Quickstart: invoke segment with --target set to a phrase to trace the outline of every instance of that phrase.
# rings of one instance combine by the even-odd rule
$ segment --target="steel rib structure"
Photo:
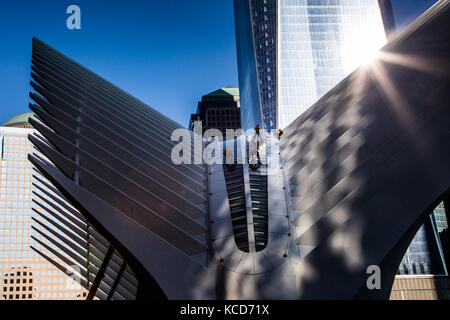
[[[58,261],[81,267],[77,277],[89,292],[88,298],[115,299],[387,299],[399,264],[410,242],[425,219],[439,202],[448,198],[450,182],[450,151],[448,147],[450,136],[450,77],[449,54],[450,6],[448,1],[441,1],[383,49],[380,59],[370,65],[359,68],[286,128],[280,140],[268,137],[267,161],[257,173],[251,173],[245,164],[234,171],[223,165],[173,164],[170,151],[179,143],[171,140],[172,132],[181,126],[57,51],[38,39],[33,39],[31,97],[36,102],[29,105],[41,121],[29,120],[39,133],[28,137],[39,151],[29,156],[47,188],[39,188],[34,201],[39,205],[36,230],[48,241],[34,240],[54,255],[41,254],[64,271]],[[367,268],[373,264],[381,268],[382,288],[372,291],[366,286]],[[45,200],[48,195],[67,210],[62,210]],[[245,150],[246,141],[242,137],[234,142]],[[269,167],[274,155],[281,165]]]
[[[32,93],[31,97],[38,103],[29,106],[47,126],[37,122],[31,123],[43,136],[30,136],[30,141],[61,170],[57,178],[77,176],[78,183],[73,186],[91,191],[91,196],[97,189],[96,197],[105,205],[119,211],[123,217],[131,218],[130,222],[139,224],[152,230],[155,236],[163,238],[170,249],[178,251],[196,267],[201,268],[201,264],[189,256],[205,253],[207,247],[205,241],[206,229],[203,217],[206,215],[205,168],[198,166],[167,166],[170,162],[171,132],[176,126],[173,122],[147,107],[83,68],[67,59],[38,40],[33,39],[33,78],[32,85],[40,95]],[[37,156],[31,156],[30,160],[45,173],[49,174],[48,164]],[[161,248],[153,247],[154,258],[161,259]],[[105,92],[98,97],[91,92]],[[133,108],[123,107],[131,101]],[[161,141],[168,141],[167,145],[161,146]],[[117,101],[110,98],[118,96]],[[149,129],[149,123],[154,125]],[[147,246],[143,240],[142,246]]]

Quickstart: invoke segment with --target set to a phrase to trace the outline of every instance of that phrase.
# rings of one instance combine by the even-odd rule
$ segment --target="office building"
[[[434,214],[437,230],[440,233],[446,229],[448,228],[448,217],[445,210],[444,203],[442,203],[434,210]]]
[[[241,104],[242,123],[243,129],[254,128],[256,124],[263,124],[266,129],[284,128],[357,67],[374,57],[375,53],[386,43],[387,37],[395,29],[390,0],[311,0],[235,0],[234,4]]]
[[[198,104],[196,113],[191,115],[189,126],[189,129],[194,130],[194,125],[195,121],[201,121],[202,125],[202,134],[209,129],[217,129],[221,131],[225,139],[226,135],[226,129],[231,129],[236,130],[241,128],[240,108],[239,89],[229,86],[227,86],[203,96],[201,101]]]
[[[397,32],[396,30],[396,26],[391,0],[378,0],[380,8],[384,26],[387,38],[390,40],[395,36]]]
[[[390,298],[394,300],[446,300],[450,299],[450,280],[448,276],[448,253],[445,249],[448,244],[441,242],[447,240],[440,237],[443,231],[448,232],[448,225],[446,213],[443,202],[441,202],[420,228],[408,248],[401,262],[393,285],[393,289]]]
[[[36,132],[28,122],[29,117],[36,119],[33,113],[25,113],[14,117],[5,123],[0,129],[0,147],[1,153],[0,174],[0,288],[1,300],[55,300],[86,299],[86,291],[44,257],[38,254],[32,247],[39,248],[48,255],[48,250],[42,245],[33,241],[32,236],[39,240],[44,241],[43,237],[38,233],[46,229],[36,221],[39,217],[48,223],[51,216],[46,210],[54,210],[52,205],[64,210],[62,206],[47,195],[40,197],[36,195],[36,190],[42,190],[68,205],[52,188],[46,179],[37,172],[27,158],[28,154],[33,152],[33,147],[27,136]],[[49,224],[48,229],[54,231],[53,225]]]
[[[431,275],[444,276],[448,275],[447,268],[438,229],[435,214],[431,214],[429,218],[421,227],[411,243],[400,265],[398,273],[400,275]],[[440,211],[440,206],[434,211]],[[441,225],[447,222],[445,221],[441,221]]]

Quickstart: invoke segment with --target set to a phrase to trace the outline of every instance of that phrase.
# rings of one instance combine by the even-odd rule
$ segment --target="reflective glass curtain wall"
[[[407,250],[403,258],[398,271],[398,275],[446,275],[447,271],[445,263],[442,249],[438,233],[439,229],[435,220],[436,213],[439,209],[439,206],[430,216],[420,228]]]
[[[276,12],[277,0],[251,0],[251,11],[253,38],[255,50],[257,69],[259,92],[259,97],[261,106],[262,120],[266,129],[276,129],[276,65],[276,51],[277,47],[276,38]]]
[[[363,59],[367,58],[386,43],[386,36],[378,0],[279,0],[278,37],[278,126],[284,128],[362,63]]]
[[[382,47],[387,41],[378,0],[234,0],[239,76],[242,106],[241,110],[244,130],[262,123],[268,129],[284,128],[358,66],[360,58]]]
[[[257,124],[261,123],[262,116],[259,96],[257,76],[255,50],[254,46],[251,20],[250,3],[248,0],[235,0],[234,3],[237,53],[238,51],[238,66],[239,86],[241,105],[245,105],[245,108],[241,108],[241,114],[242,128],[245,130],[252,128]]]

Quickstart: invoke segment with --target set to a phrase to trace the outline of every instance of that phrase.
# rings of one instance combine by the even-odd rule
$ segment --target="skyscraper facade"
[[[406,252],[399,267],[398,275],[434,275],[443,276],[447,275],[447,269],[445,263],[444,255],[440,241],[436,219],[436,214],[441,209],[438,207],[435,211],[425,222],[418,231]]]
[[[365,0],[234,0],[240,93],[243,130],[252,128],[257,124],[263,124],[266,129],[284,128],[352,71],[371,56],[386,43],[388,32],[392,32],[393,19],[389,1]],[[389,30],[385,30],[385,25],[391,26]]]
[[[439,233],[440,233],[446,229],[448,228],[448,222],[446,212],[446,210],[444,206],[444,203],[441,203],[434,211],[434,213],[437,229]]]
[[[1,153],[0,168],[0,282],[1,300],[49,300],[86,299],[86,291],[75,283],[62,271],[57,268],[45,258],[35,251],[32,247],[36,248],[43,252],[56,261],[63,263],[51,255],[45,246],[56,247],[43,238],[40,233],[48,228],[56,238],[59,232],[57,228],[48,222],[52,221],[50,211],[58,208],[64,212],[66,209],[48,196],[40,197],[36,195],[36,190],[42,190],[48,194],[59,199],[66,205],[71,206],[57,194],[45,178],[37,172],[27,158],[28,153],[36,152],[26,136],[36,132],[28,123],[28,117],[34,117],[33,113],[25,113],[13,118],[0,127],[0,147]],[[49,223],[45,227],[38,222],[43,220]]]
[[[239,89],[229,86],[227,86],[203,96],[201,101],[198,104],[196,113],[191,115],[189,126],[189,129],[194,130],[195,121],[201,121],[202,125],[202,134],[209,129],[217,129],[221,131],[225,139],[226,135],[226,130],[231,129],[236,130],[241,128],[240,108]]]
[[[446,300],[450,299],[450,280],[448,276],[448,257],[446,256],[445,245],[446,238],[443,239],[439,236],[447,232],[448,224],[444,205],[442,202],[425,221],[418,231],[408,248],[400,264],[393,286],[390,298],[392,300]]]

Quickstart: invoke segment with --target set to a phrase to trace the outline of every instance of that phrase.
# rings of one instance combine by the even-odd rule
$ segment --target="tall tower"
[[[234,0],[235,15],[242,121],[243,129],[253,128],[257,124],[262,124],[268,129],[284,128],[357,67],[372,57],[387,41],[387,35],[395,28],[390,0]]]
[[[56,248],[54,244],[44,238],[41,233],[45,229],[57,239],[60,234],[60,229],[68,226],[69,220],[54,220],[53,213],[59,211],[67,216],[69,209],[74,210],[36,169],[32,165],[27,159],[28,153],[37,153],[26,136],[36,134],[36,130],[29,124],[29,118],[37,119],[32,112],[18,115],[12,118],[0,127],[0,279],[0,300],[71,300],[86,299],[87,291],[70,279],[64,271],[73,268],[51,254],[51,250]],[[47,260],[46,255],[65,269],[59,269]],[[45,221],[48,225],[43,225],[41,221]],[[37,195],[40,191],[44,195]],[[43,252],[45,256],[38,253]]]
[[[202,124],[202,135],[209,129],[216,129],[220,130],[225,138],[227,129],[231,129],[236,130],[241,128],[240,113],[239,89],[230,86],[226,86],[203,96],[201,101],[198,104],[197,110],[195,114],[191,114],[189,129],[194,130],[195,122],[200,120]]]

